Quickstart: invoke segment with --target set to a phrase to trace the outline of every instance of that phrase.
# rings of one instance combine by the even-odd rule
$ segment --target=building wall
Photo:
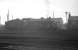
[[[78,28],[78,16],[70,16],[70,17],[68,21],[68,28],[72,28],[70,29],[76,28],[74,29]]]
[[[31,29],[29,30],[33,29],[31,30],[36,30],[40,28],[61,28],[61,27],[63,23],[62,19],[60,18],[55,18],[51,19],[29,19],[19,20],[15,20],[7,22],[6,21],[6,26],[5,24],[6,28],[11,29],[15,29],[19,30],[20,28],[20,30]]]

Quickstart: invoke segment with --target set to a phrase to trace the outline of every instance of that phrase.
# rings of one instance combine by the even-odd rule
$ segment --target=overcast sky
[[[72,15],[78,15],[78,7],[77,3],[78,5],[78,0],[0,0],[0,15],[2,19],[1,21],[3,24],[5,20],[6,22],[6,16],[9,8],[10,14],[10,16],[13,16],[15,18],[13,19],[18,18],[26,18],[24,17],[28,18],[27,17],[37,18],[51,16],[51,17],[54,15],[52,14],[54,10],[55,16],[56,17],[64,17],[65,16],[64,12],[66,11],[70,11]],[[11,20],[11,17],[10,18]]]

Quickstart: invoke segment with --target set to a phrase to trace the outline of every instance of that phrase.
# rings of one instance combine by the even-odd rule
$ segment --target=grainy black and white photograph
[[[0,50],[78,50],[78,33],[77,35],[78,31],[78,0],[0,0]]]

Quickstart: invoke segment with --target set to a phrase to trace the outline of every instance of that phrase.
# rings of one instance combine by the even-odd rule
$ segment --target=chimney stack
[[[66,22],[68,22],[69,14],[70,13],[66,11],[65,13],[66,17]]]
[[[9,21],[9,11],[8,9],[7,17],[7,21]]]
[[[54,14],[54,10],[53,13],[53,18],[55,18]]]

